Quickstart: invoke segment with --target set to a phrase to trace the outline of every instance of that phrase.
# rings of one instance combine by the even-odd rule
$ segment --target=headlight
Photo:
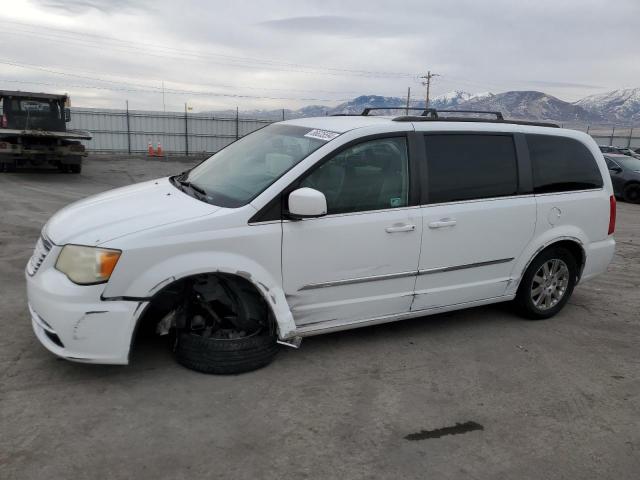
[[[102,283],[108,281],[116,265],[122,251],[116,250],[74,245],[65,245],[57,258],[55,268],[68,276],[69,279],[75,283],[84,285]]]

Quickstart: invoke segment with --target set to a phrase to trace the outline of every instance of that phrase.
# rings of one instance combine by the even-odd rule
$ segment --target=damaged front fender
[[[269,272],[255,261],[237,254],[206,252],[194,252],[176,256],[154,264],[145,270],[136,274],[129,283],[125,281],[129,272],[115,272],[103,295],[104,300],[115,297],[136,298],[142,298],[149,299],[165,286],[181,279],[196,275],[221,273],[241,277],[250,282],[262,296],[272,312],[276,322],[279,338],[283,340],[295,337],[295,324],[287,301],[279,281]]]

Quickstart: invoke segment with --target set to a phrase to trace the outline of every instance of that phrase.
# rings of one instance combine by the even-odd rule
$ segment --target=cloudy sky
[[[434,95],[457,89],[472,92],[519,90],[541,90],[568,101],[614,89],[640,87],[640,0],[438,0],[322,0],[205,1],[200,0],[5,0],[0,11],[0,88],[70,93],[73,106],[122,107],[127,98],[132,109],[163,109],[163,97],[166,110],[180,110],[186,101],[194,111],[229,108],[295,108],[310,104],[332,105],[361,94],[404,96],[409,86],[413,96],[424,96],[419,76],[430,70],[441,75],[433,80]]]

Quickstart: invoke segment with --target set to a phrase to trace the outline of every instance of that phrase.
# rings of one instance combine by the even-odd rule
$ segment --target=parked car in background
[[[608,153],[619,154],[620,152],[618,147],[607,145],[599,145],[598,147],[603,154]]]
[[[639,159],[640,159],[640,153],[635,152],[633,149],[629,148],[620,148],[618,153],[629,156]]]
[[[640,158],[640,154],[630,148],[604,145],[599,146],[600,151],[604,154],[618,154],[630,156],[636,158]]]
[[[605,154],[604,157],[608,167],[616,197],[623,199],[628,202],[633,203],[640,203],[640,159],[625,155],[617,154]]]

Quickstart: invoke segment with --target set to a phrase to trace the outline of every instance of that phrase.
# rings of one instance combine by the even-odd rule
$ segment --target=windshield
[[[612,160],[620,164],[626,168],[630,170],[636,171],[640,171],[640,160],[629,156],[624,157],[617,157]]]
[[[185,176],[180,177],[178,181],[202,194],[200,198],[216,205],[233,208],[245,205],[272,184],[287,171],[332,138],[337,137],[337,133],[303,127],[275,124],[263,128],[236,141],[193,169]]]

